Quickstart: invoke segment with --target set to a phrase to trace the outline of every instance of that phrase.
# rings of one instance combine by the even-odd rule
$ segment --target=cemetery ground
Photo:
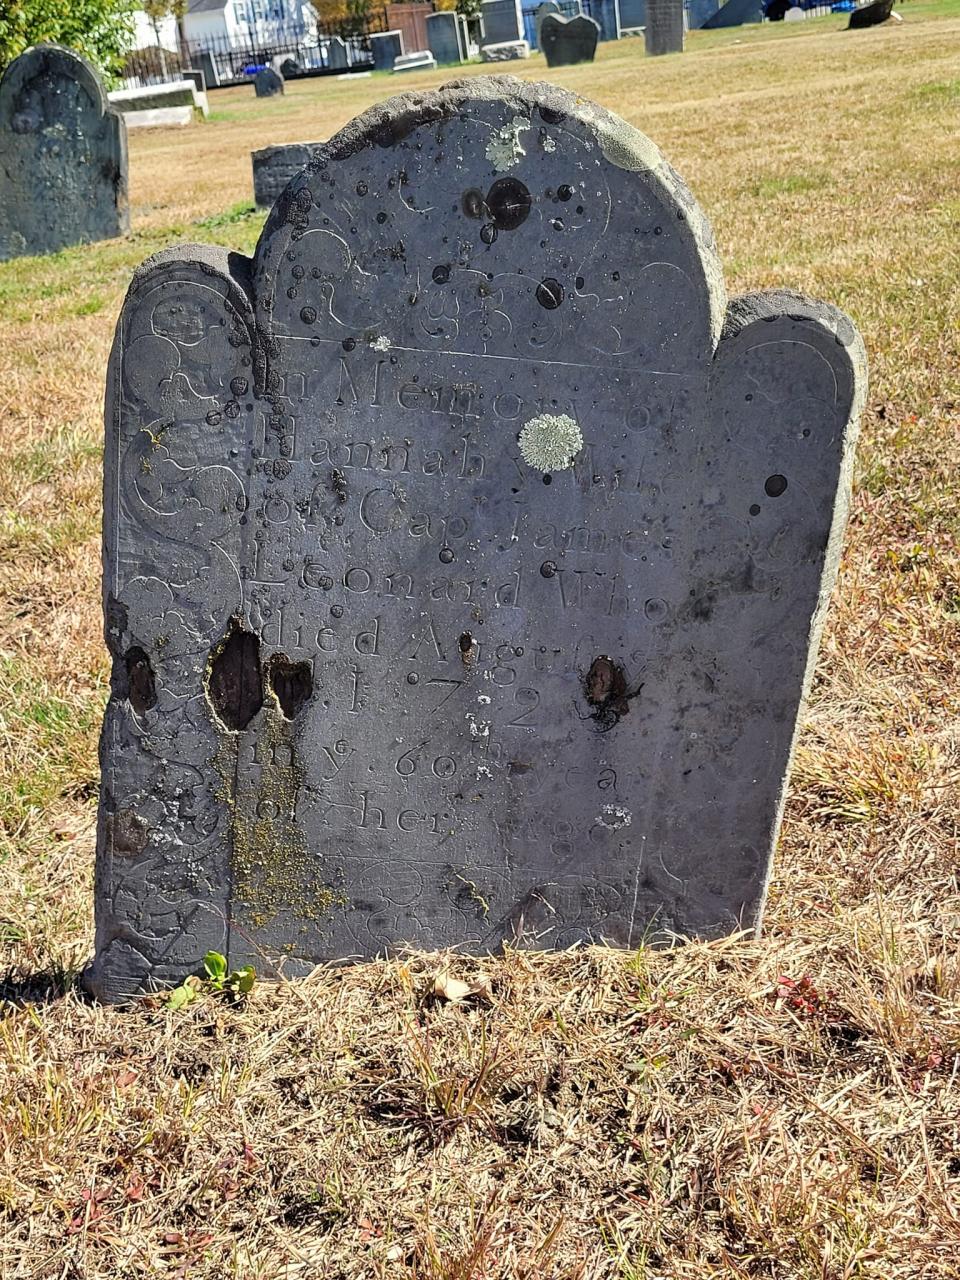
[[[304,982],[261,983],[237,1003],[207,990],[180,1011],[156,999],[129,1011],[93,1006],[78,991],[76,976],[90,954],[97,735],[108,684],[99,599],[101,406],[108,345],[132,267],[157,248],[187,238],[251,251],[264,218],[252,210],[249,151],[271,142],[323,138],[375,99],[444,80],[444,73],[291,83],[282,101],[255,102],[251,88],[215,94],[210,124],[130,137],[133,237],[0,267],[3,447],[0,451],[0,967],[0,1276],[7,1277],[397,1277],[424,1280],[608,1277],[932,1278],[960,1276],[960,551],[960,3],[903,4],[904,25],[847,35],[842,18],[692,37],[685,56],[645,62],[639,41],[601,46],[595,65],[558,69],[550,78],[599,101],[648,132],[695,191],[716,230],[731,292],[786,284],[844,307],[864,331],[871,381],[843,562],[800,739],[763,939],[689,945],[670,952],[409,956],[319,973]],[[509,70],[543,78],[538,56]]]

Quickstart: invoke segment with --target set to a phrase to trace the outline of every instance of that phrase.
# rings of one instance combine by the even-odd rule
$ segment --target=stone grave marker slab
[[[420,70],[436,69],[437,63],[432,53],[428,50],[423,50],[400,55],[394,59],[393,72],[398,73]]]
[[[259,98],[265,98],[284,94],[285,90],[283,75],[273,66],[263,68],[254,78],[255,95]]]
[[[392,70],[395,60],[403,54],[403,43],[402,34],[398,29],[387,32],[375,33],[369,36],[369,42],[374,61],[374,70]]]
[[[343,71],[348,65],[347,47],[343,39],[338,36],[332,36],[327,38],[326,63],[329,68]]]
[[[129,231],[126,129],[120,113],[112,107],[92,65],[72,51],[52,45],[39,45],[24,52],[6,67],[0,80],[0,260],[55,251],[68,246],[124,235]]]
[[[545,2],[539,5],[536,10],[534,16],[534,22],[535,44],[537,48],[542,50],[542,45],[540,35],[540,29],[544,18],[549,14],[553,14],[557,15],[561,14],[560,4],[556,0],[545,0]]]
[[[683,21],[683,0],[646,0],[645,13],[645,51],[648,56],[661,56],[666,54],[682,52],[684,32]]]
[[[304,142],[272,145],[251,153],[255,202],[259,207],[272,208],[287,184],[305,167],[314,151],[322,144]]]
[[[441,11],[429,15],[425,18],[429,47],[437,63],[442,65],[461,63],[466,60],[467,52],[464,40],[464,28],[459,14],[453,11]]]
[[[547,13],[540,24],[539,33],[540,45],[549,67],[573,65],[594,60],[600,33],[599,24],[591,18],[581,15],[568,19],[559,15]]]
[[[646,19],[646,0],[618,0],[619,6],[619,16],[621,31],[634,31],[644,27]]]
[[[285,954],[290,974],[332,957],[370,956],[401,942],[485,952],[505,941],[539,947],[603,941],[625,947],[692,934],[710,937],[758,924],[800,709],[840,549],[864,378],[863,344],[843,313],[790,293],[753,294],[728,303],[709,225],[684,185],[645,136],[593,104],[548,85],[482,76],[378,104],[318,149],[272,210],[252,260],[212,247],[166,249],[139,268],[122,310],[107,380],[103,604],[114,673],[103,732],[97,875],[97,955],[87,982],[109,1000],[181,979],[213,947],[235,965]]]
[[[483,45],[480,50],[481,60],[485,62],[495,62],[527,59],[530,55],[530,47],[528,42],[524,39],[500,43]]]
[[[482,0],[480,11],[483,34],[480,47],[513,42],[523,39],[524,27],[520,0]]]

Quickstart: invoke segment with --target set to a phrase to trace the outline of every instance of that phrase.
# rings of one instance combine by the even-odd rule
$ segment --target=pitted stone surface
[[[79,55],[54,45],[39,45],[26,51],[6,67],[0,82],[0,260],[53,252],[64,247],[124,235],[129,229],[126,132],[120,113],[111,107],[94,69]]]
[[[184,976],[212,946],[236,964],[287,953],[291,972],[325,958],[371,955],[400,942],[489,950],[504,941],[547,947],[602,940],[625,947],[679,933],[712,936],[758,923],[798,716],[839,551],[865,373],[862,343],[841,312],[788,293],[727,300],[708,225],[689,193],[647,138],[597,107],[551,86],[480,77],[378,105],[320,148],[271,213],[253,260],[202,247],[164,251],[139,269],[121,315],[108,381],[104,604],[114,680],[103,732],[94,991],[112,1000]]]
[[[599,23],[583,14],[568,19],[556,14],[547,13],[539,24],[539,42],[549,67],[564,66],[593,61],[600,33]]]

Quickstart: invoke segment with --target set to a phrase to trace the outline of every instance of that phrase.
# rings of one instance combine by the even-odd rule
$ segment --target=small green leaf
[[[167,997],[167,1006],[172,1010],[176,1011],[184,1008],[196,999],[197,992],[192,986],[182,985],[170,991]]]
[[[203,965],[206,978],[214,985],[221,986],[227,975],[227,961],[223,955],[214,951],[209,951],[204,958]]]
[[[256,978],[255,969],[251,966],[245,966],[234,972],[232,976],[239,994],[247,994],[253,988]]]

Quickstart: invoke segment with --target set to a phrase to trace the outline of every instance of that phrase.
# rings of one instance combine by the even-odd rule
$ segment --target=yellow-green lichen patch
[[[531,128],[530,121],[521,116],[515,116],[511,122],[502,126],[493,133],[486,149],[486,157],[496,171],[500,172],[509,169],[518,163],[526,153],[520,139],[520,134]]]
[[[307,925],[316,925],[329,916],[332,909],[344,902],[342,894],[319,880],[296,813],[304,775],[297,755],[293,728],[274,705],[266,705],[257,720],[258,737],[255,762],[238,767],[233,821],[232,855],[235,915],[255,929],[265,928],[282,915],[291,915]]]
[[[540,414],[526,423],[519,433],[518,440],[521,454],[525,462],[532,467],[545,473],[570,468],[583,446],[583,435],[577,422],[568,415]]]

